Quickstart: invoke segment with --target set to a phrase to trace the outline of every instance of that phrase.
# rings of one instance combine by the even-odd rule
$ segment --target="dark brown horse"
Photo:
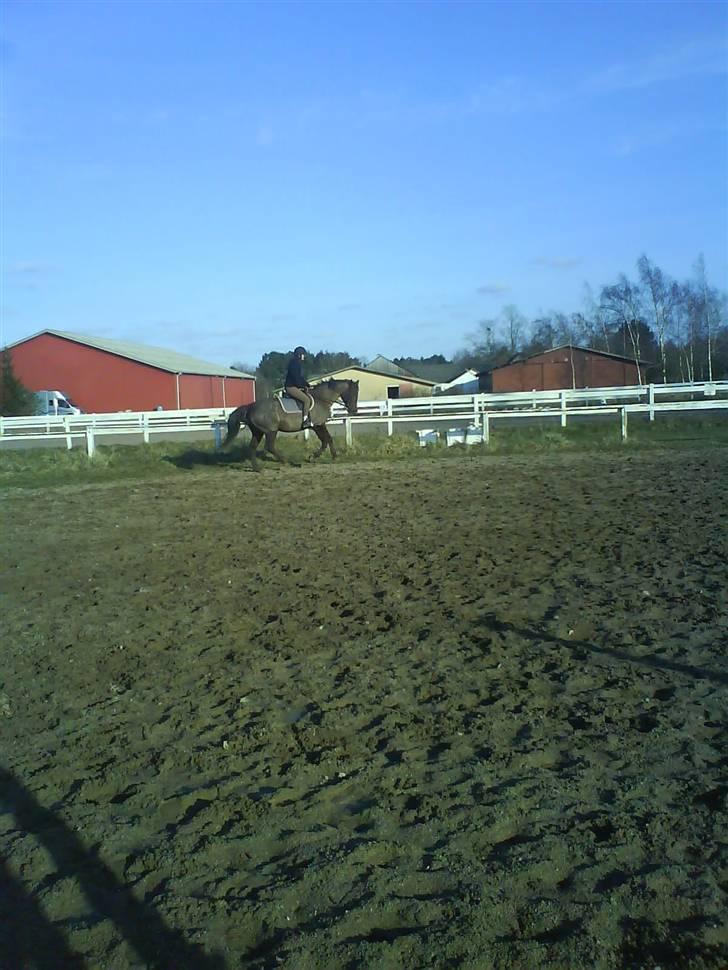
[[[231,413],[228,419],[228,433],[223,447],[227,446],[237,435],[242,425],[246,425],[252,433],[252,440],[248,451],[254,470],[260,470],[257,458],[257,448],[264,434],[266,439],[266,449],[280,462],[286,461],[276,449],[276,438],[279,431],[292,433],[302,431],[302,412],[287,412],[277,398],[267,398],[249,405],[243,405]],[[359,382],[351,380],[329,380],[313,386],[310,391],[314,404],[309,415],[311,425],[321,443],[321,448],[312,455],[313,460],[320,457],[328,446],[333,460],[337,457],[331,436],[325,426],[330,417],[332,405],[338,401],[342,402],[350,415],[357,413]]]

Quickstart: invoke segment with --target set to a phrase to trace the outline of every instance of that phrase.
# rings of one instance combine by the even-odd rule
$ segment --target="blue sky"
[[[312,349],[347,350],[362,357],[454,353],[483,320],[512,302],[525,314],[582,310],[585,282],[596,288],[633,269],[642,251],[670,274],[684,279],[702,251],[712,284],[728,289],[728,4],[711,3],[400,3],[84,2],[4,0],[1,26],[2,90],[1,342],[11,342],[47,327],[168,346],[212,361],[256,363],[264,352],[304,343]]]

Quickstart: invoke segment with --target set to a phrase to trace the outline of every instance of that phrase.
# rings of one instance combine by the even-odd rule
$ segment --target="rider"
[[[287,394],[301,403],[303,409],[302,428],[308,427],[307,422],[313,402],[308,393],[310,386],[303,374],[302,364],[306,355],[305,347],[299,346],[294,349],[293,355],[289,363],[284,386]]]

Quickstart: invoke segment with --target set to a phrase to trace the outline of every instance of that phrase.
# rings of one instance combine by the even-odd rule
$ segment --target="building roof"
[[[413,373],[416,377],[431,380],[438,384],[447,384],[462,376],[477,376],[475,371],[460,364],[446,363],[442,364],[438,363],[431,364],[425,363],[423,364],[417,364]]]
[[[370,366],[350,365],[346,365],[336,370],[318,375],[311,375],[310,381],[320,381],[333,378],[338,374],[344,371],[358,371],[364,374],[372,374],[402,381],[411,382],[426,386],[433,386],[436,382],[428,379],[416,377],[408,372],[404,372],[400,374],[394,373],[390,371],[374,370]]]
[[[190,374],[255,379],[253,375],[214,363],[204,361],[172,350],[141,344],[50,329],[46,329],[14,343],[8,346],[17,346],[44,334],[52,335],[163,370],[177,374]]]
[[[647,361],[641,360],[638,362],[636,358],[621,355],[595,349],[566,344],[561,346],[537,352],[524,357],[517,355],[503,364],[497,365],[491,369],[493,370],[524,363],[533,358],[566,350],[572,350],[619,360],[633,364],[647,367],[651,366]]]
[[[398,365],[382,355],[378,355],[374,359],[364,366],[366,370],[382,374],[390,374],[394,376],[405,377],[412,377],[416,376],[414,373]]]

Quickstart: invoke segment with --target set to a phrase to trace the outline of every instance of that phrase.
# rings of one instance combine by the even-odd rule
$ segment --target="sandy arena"
[[[725,839],[728,600],[728,450],[479,457],[280,468],[196,467],[166,481],[8,491],[3,497],[0,837],[7,891],[0,912],[0,966],[328,969],[367,968],[723,968],[728,962]]]

